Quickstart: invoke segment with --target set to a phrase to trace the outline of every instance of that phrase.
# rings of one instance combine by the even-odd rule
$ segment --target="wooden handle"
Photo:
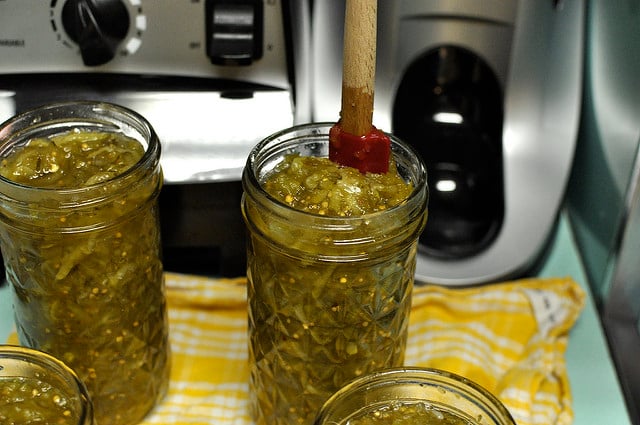
[[[369,133],[372,128],[372,121],[374,97],[376,55],[377,9],[377,0],[346,0],[344,39],[341,125],[343,131],[358,136],[363,136]]]

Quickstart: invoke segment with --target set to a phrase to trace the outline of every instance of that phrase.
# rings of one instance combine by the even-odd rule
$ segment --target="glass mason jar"
[[[21,345],[44,351],[60,359],[75,371],[85,384],[93,400],[97,422],[101,425],[137,424],[167,391],[170,364],[167,317],[161,253],[157,199],[162,183],[159,142],[156,133],[145,119],[132,111],[107,103],[75,102],[49,105],[19,115],[0,125],[0,169],[5,168],[0,176],[0,246],[12,294],[16,327]],[[73,150],[69,147],[73,137],[82,141],[81,150],[90,150],[93,162],[106,162],[107,171],[93,175],[77,187],[41,187],[8,179],[6,174],[32,172],[24,168],[42,169],[39,178],[49,178],[48,174],[60,171]],[[128,159],[134,164],[125,171],[110,172],[111,163],[118,164],[129,156],[132,150],[100,146],[101,137],[117,139],[126,138],[140,148],[139,159]],[[9,159],[28,143],[38,152],[15,165],[15,170],[8,170]],[[87,165],[83,163],[64,170],[68,177]]]
[[[440,370],[423,368],[391,368],[358,378],[344,386],[328,399],[319,412],[313,425],[340,425],[411,424],[489,425],[516,425],[508,410],[498,399],[481,386],[460,376]]]
[[[8,425],[29,424],[33,423],[59,425],[94,425],[93,407],[85,386],[75,373],[61,361],[43,352],[19,346],[0,345],[0,423]]]
[[[414,186],[411,195],[400,205],[379,212],[349,217],[324,216],[296,210],[270,196],[260,184],[286,154],[327,157],[330,122],[294,127],[272,135],[261,142],[250,153],[244,172],[242,210],[248,229],[248,267],[250,404],[253,417],[257,424],[310,424],[321,405],[331,394],[351,379],[377,369],[403,365],[416,260],[417,240],[426,222],[427,187],[425,166],[408,145],[391,136],[392,152],[400,175]]]

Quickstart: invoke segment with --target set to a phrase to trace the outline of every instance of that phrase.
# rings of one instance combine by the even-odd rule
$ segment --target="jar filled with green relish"
[[[7,425],[94,425],[93,407],[85,386],[73,371],[58,359],[40,351],[18,346],[0,345],[0,424]]]
[[[389,173],[364,175],[354,168],[339,166],[328,160],[329,122],[294,127],[268,137],[257,145],[250,154],[244,172],[242,210],[248,229],[248,268],[250,406],[254,421],[259,425],[310,425],[323,402],[346,382],[375,370],[403,365],[416,259],[417,239],[426,224],[428,192],[424,165],[408,145],[391,136],[392,158]]]
[[[508,410],[497,398],[484,388],[461,376],[441,370],[424,368],[390,368],[355,379],[340,389],[327,400],[318,413],[313,425],[380,425],[385,424],[406,425],[516,425]]]
[[[167,317],[161,253],[157,199],[162,183],[159,142],[156,133],[144,118],[132,111],[112,104],[88,102],[76,102],[49,105],[20,114],[0,126],[0,245],[13,300],[15,322],[20,344],[49,353],[71,367],[84,382],[94,403],[96,421],[101,425],[127,425],[139,422],[167,392],[170,364]]]

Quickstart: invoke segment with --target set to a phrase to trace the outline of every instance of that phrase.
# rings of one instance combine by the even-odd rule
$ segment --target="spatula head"
[[[339,122],[330,129],[329,159],[338,164],[351,167],[358,169],[362,174],[367,172],[380,174],[388,172],[391,152],[391,145],[389,137],[383,132],[372,126],[371,130],[366,134],[362,136],[353,135],[342,130]]]

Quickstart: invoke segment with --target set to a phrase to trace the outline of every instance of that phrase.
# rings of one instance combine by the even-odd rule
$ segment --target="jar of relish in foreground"
[[[0,345],[0,423],[4,425],[94,425],[93,408],[86,388],[74,372],[59,360],[45,353],[24,347],[4,345]]]
[[[310,425],[323,402],[347,381],[375,370],[403,364],[416,259],[417,239],[426,222],[427,185],[424,165],[409,146],[391,136],[393,160],[388,174],[363,176],[357,169],[338,166],[327,160],[330,123],[299,126],[274,134],[257,145],[250,154],[243,176],[244,191],[242,210],[249,230],[248,245],[248,271],[250,400],[253,417],[258,425]]]
[[[323,406],[319,412],[313,425],[380,425],[384,424],[405,425],[516,425],[509,412],[499,400],[485,389],[475,383],[457,375],[441,370],[422,368],[392,368],[355,379],[336,392]]]
[[[78,102],[49,105],[16,116],[0,126],[0,245],[12,294],[16,327],[21,344],[49,353],[71,367],[84,382],[94,403],[96,421],[101,425],[125,425],[138,423],[154,406],[167,391],[170,365],[167,318],[161,257],[157,199],[162,183],[159,140],[146,119],[131,111],[108,103]]]

